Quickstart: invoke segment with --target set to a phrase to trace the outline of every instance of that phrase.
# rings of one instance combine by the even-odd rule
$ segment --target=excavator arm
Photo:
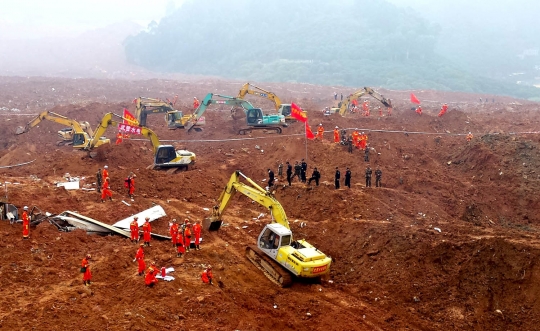
[[[48,111],[44,111],[39,114],[29,122],[23,127],[18,127],[15,134],[20,134],[28,132],[32,128],[38,125],[41,121],[46,120],[72,127],[73,131],[76,133],[82,133],[86,131],[83,128],[80,123],[75,120],[70,119],[62,115],[52,112]]]
[[[221,219],[231,200],[235,195],[238,192],[246,196],[252,200],[269,209],[272,215],[273,223],[277,223],[290,230],[289,223],[285,211],[281,205],[270,192],[264,189],[252,180],[239,171],[235,171],[230,178],[228,182],[218,199],[216,206],[214,206],[210,220],[209,229],[212,230],[218,230],[222,223]],[[247,182],[247,184],[239,180],[242,178]]]
[[[392,108],[391,100],[386,98],[382,95],[369,87],[365,87],[361,89],[348,96],[346,100],[341,103],[339,110],[340,115],[344,116],[346,113],[350,103],[354,100],[356,100],[367,94],[371,96],[382,103],[382,104],[388,108]]]
[[[142,126],[146,126],[146,120],[148,114],[156,113],[160,113],[177,112],[173,108],[171,103],[164,102],[158,99],[148,98],[144,97],[140,97],[135,100],[136,108],[135,113],[135,117],[138,123],[133,123],[133,124]]]
[[[270,100],[274,103],[276,111],[277,109],[278,111],[281,105],[281,101],[277,95],[272,92],[263,89],[257,86],[253,85],[249,83],[245,83],[240,90],[238,95],[237,98],[242,99],[247,95],[245,94],[249,94],[269,99]],[[254,89],[250,89],[250,85],[252,88]]]

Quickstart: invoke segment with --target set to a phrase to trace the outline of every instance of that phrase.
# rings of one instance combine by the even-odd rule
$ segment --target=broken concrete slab
[[[130,224],[133,220],[136,215],[138,218],[138,224],[140,228],[145,222],[145,218],[149,216],[149,223],[161,217],[167,216],[164,210],[161,206],[157,205],[141,212],[119,221],[113,224],[113,226],[118,228],[125,229],[130,229]]]

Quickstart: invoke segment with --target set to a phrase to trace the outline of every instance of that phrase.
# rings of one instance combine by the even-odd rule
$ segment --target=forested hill
[[[412,10],[397,7],[383,0],[275,0],[269,1],[247,0],[196,0],[189,1],[156,24],[151,24],[148,30],[125,40],[125,48],[128,61],[152,70],[193,74],[212,75],[256,81],[285,81],[306,82],[329,85],[336,84],[351,86],[380,86],[392,89],[424,88],[513,95],[520,97],[533,97],[540,94],[538,89],[518,86],[474,76],[453,65],[449,59],[435,53],[435,46],[439,37],[439,26],[431,23]]]

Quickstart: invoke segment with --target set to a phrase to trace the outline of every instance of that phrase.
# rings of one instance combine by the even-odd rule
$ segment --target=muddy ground
[[[439,330],[536,330],[540,317],[539,223],[540,149],[539,104],[505,97],[490,98],[490,103],[479,103],[480,95],[433,91],[413,91],[425,106],[422,116],[412,111],[408,91],[378,90],[396,104],[391,117],[374,111],[369,118],[356,114],[323,116],[322,108],[336,104],[332,93],[350,94],[354,89],[303,84],[257,84],[273,91],[285,102],[295,101],[306,110],[313,130],[321,122],[327,131],[323,141],[306,141],[301,123],[291,124],[281,135],[256,132],[249,136],[235,135],[243,120],[233,120],[227,107],[212,106],[206,113],[207,125],[202,133],[167,129],[162,115],[149,116],[148,124],[163,141],[197,153],[195,169],[170,175],[164,172],[145,169],[152,161],[151,145],[143,139],[101,148],[95,159],[68,146],[56,147],[58,124],[44,121],[24,135],[15,135],[15,128],[28,122],[32,115],[47,109],[95,125],[106,112],[121,113],[124,107],[134,112],[133,99],[139,96],[167,99],[179,94],[178,108],[188,112],[194,95],[201,99],[209,92],[236,95],[243,82],[208,79],[162,80],[156,79],[143,81],[0,77],[0,167],[36,160],[21,167],[0,168],[0,182],[8,181],[7,200],[18,206],[36,206],[52,214],[71,210],[110,224],[159,203],[169,215],[152,223],[155,231],[166,235],[171,218],[203,220],[233,171],[239,170],[263,186],[267,167],[276,170],[279,161],[308,160],[308,176],[316,166],[322,172],[321,186],[309,188],[295,180],[290,188],[279,178],[275,195],[285,208],[295,237],[306,239],[333,258],[330,276],[319,283],[298,281],[290,288],[277,288],[244,257],[244,248],[254,243],[262,227],[271,221],[266,210],[242,196],[235,196],[224,218],[225,225],[218,232],[204,233],[203,249],[177,259],[170,243],[155,241],[146,251],[147,262],[156,261],[158,266],[175,267],[174,282],[161,282],[153,289],[146,288],[133,261],[137,246],[122,237],[89,235],[80,230],[64,234],[47,222],[31,228],[31,240],[22,241],[21,225],[0,221],[0,306],[0,325],[5,329],[32,330],[101,329],[122,330]],[[96,191],[67,191],[54,185],[65,173],[86,178],[82,182],[92,188],[97,168],[109,165],[114,201],[101,203]],[[372,149],[368,163],[359,149],[349,154],[345,147],[331,143],[331,130],[336,126],[367,132]],[[366,188],[363,174],[367,165],[383,169],[383,188]],[[352,169],[352,187],[335,190],[333,184],[335,167]],[[92,253],[93,285],[84,288],[79,263],[86,253]],[[128,199],[122,182],[131,170],[137,174],[135,202]],[[214,265],[215,286],[204,285],[198,277],[206,264]],[[271,112],[273,106],[268,100],[247,96],[251,102]],[[442,103],[451,105],[444,117],[436,116]],[[117,131],[111,127],[105,135],[113,139]],[[464,136],[471,130],[474,139],[468,143]]]

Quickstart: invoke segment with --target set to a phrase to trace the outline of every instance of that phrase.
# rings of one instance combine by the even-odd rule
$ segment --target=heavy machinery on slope
[[[205,122],[201,118],[203,111],[198,113],[198,109],[192,114],[184,115],[182,111],[174,110],[172,102],[167,102],[157,99],[142,97],[140,97],[135,100],[136,109],[134,114],[139,126],[146,127],[147,114],[165,113],[165,119],[169,129],[173,129],[182,128],[190,130],[193,128],[196,131],[201,131],[201,126],[204,126]]]
[[[49,111],[43,111],[34,118],[23,127],[21,126],[16,129],[16,134],[20,134],[28,132],[32,128],[36,126],[44,120],[46,120],[65,125],[70,127],[62,129],[57,132],[60,139],[57,143],[58,146],[65,145],[76,145],[79,140],[75,140],[75,135],[81,135],[87,138],[84,140],[89,140],[94,134],[94,133],[89,123],[85,121],[78,121],[70,119],[62,115]],[[110,140],[106,139],[99,140],[99,145],[103,144],[110,143]]]
[[[154,163],[147,168],[154,169],[167,169],[169,173],[173,173],[182,167],[188,170],[195,164],[196,157],[194,153],[186,150],[177,150],[171,145],[161,145],[161,144],[156,134],[150,129],[146,127],[139,127],[140,131],[140,134],[149,139],[153,147],[154,157]],[[117,125],[121,123],[126,119],[121,116],[113,113],[106,113],[96,130],[93,138],[89,140],[85,149],[92,150],[98,141],[95,137],[99,137],[100,135],[104,134],[108,127],[112,125]]]
[[[391,100],[386,98],[382,95],[375,91],[369,87],[365,87],[361,89],[348,96],[346,100],[342,101],[339,107],[339,114],[343,116],[346,114],[351,102],[358,99],[367,94],[371,96],[382,103],[382,104],[388,108],[392,108]]]
[[[283,115],[287,121],[296,121],[296,119],[291,116],[291,104],[283,104],[278,96],[274,93],[249,83],[245,83],[239,91],[237,98],[242,99],[248,94],[249,94],[265,98],[270,100],[275,104],[275,108],[279,115]],[[303,111],[305,114],[307,117],[307,112]]]
[[[283,132],[281,127],[286,127],[285,118],[283,115],[273,114],[268,115],[263,113],[263,111],[259,108],[255,108],[252,104],[245,100],[238,98],[216,94],[208,93],[195,112],[201,114],[206,110],[206,108],[212,104],[219,104],[236,106],[242,108],[246,116],[246,123],[247,127],[239,129],[238,134],[244,134],[249,133],[253,130],[257,130],[262,129],[279,133]],[[221,99],[215,99],[215,97],[219,98]]]
[[[284,288],[292,284],[292,275],[301,278],[318,278],[330,272],[331,259],[305,240],[294,240],[285,211],[282,206],[270,192],[264,189],[239,171],[235,171],[232,175],[217,201],[217,205],[213,207],[212,216],[204,220],[204,228],[211,231],[216,231],[221,227],[223,214],[229,205],[234,195],[238,192],[246,196],[255,202],[268,208],[272,217],[272,223],[265,226],[257,238],[257,246],[246,247],[246,257],[261,270],[271,280]],[[240,181],[241,178],[245,179],[246,183]]]

